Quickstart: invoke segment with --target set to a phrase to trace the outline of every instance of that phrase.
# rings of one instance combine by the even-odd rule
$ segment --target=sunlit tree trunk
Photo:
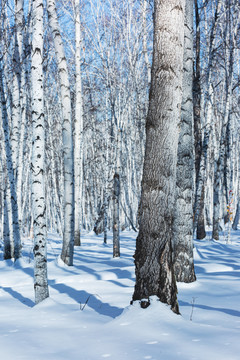
[[[23,4],[23,0],[15,0],[15,24],[14,31],[15,29],[14,37],[15,41],[14,42],[13,67],[14,71],[13,73],[12,92],[12,117],[11,122],[12,128],[11,135],[12,153],[12,157],[13,167],[15,175],[15,181],[17,178],[18,163],[19,149],[20,132],[21,120],[21,104],[20,100],[21,84],[21,63],[22,59],[23,29],[23,20],[22,16]]]
[[[47,0],[48,8],[48,14],[49,22],[52,32],[58,67],[58,72],[60,84],[63,120],[63,145],[64,167],[64,197],[63,201],[64,203],[63,208],[64,216],[63,245],[61,256],[62,260],[69,266],[73,265],[74,237],[74,178],[73,155],[72,119],[71,106],[70,86],[69,82],[67,64],[62,39],[60,32],[57,16],[55,0]]]
[[[1,232],[4,245],[4,258],[5,260],[14,258],[14,244],[13,231],[10,226],[10,222],[12,225],[12,218],[11,197],[10,188],[9,184],[8,175],[6,171],[6,156],[5,152],[4,143],[0,145],[0,152],[1,156],[0,157],[1,185],[1,202],[0,207],[1,205],[2,223]],[[2,129],[1,108],[0,110],[0,121],[1,119],[0,128],[0,136],[2,137],[3,131],[2,133]]]
[[[22,229],[22,222],[23,214],[22,210],[23,198],[22,190],[24,178],[24,154],[27,138],[28,133],[26,129],[27,115],[27,100],[28,92],[27,88],[28,74],[28,68],[29,70],[28,62],[30,58],[30,54],[28,42],[30,34],[30,27],[25,28],[24,7],[27,4],[24,4],[24,0],[15,0],[15,12],[16,34],[19,50],[20,65],[19,63],[20,71],[19,77],[20,79],[20,118],[18,150],[18,156],[17,181],[16,187],[17,187],[18,208],[19,212],[19,220],[20,232]],[[31,9],[29,3],[29,12]]]
[[[143,19],[142,17],[143,33],[143,47],[145,63],[147,70],[148,84],[150,87],[151,81],[151,65],[149,59],[148,53],[147,34],[147,27],[146,16],[147,0],[142,0],[142,13]]]
[[[233,95],[232,91],[233,83],[233,75],[234,55],[236,43],[237,33],[239,23],[237,20],[235,29],[232,28],[230,20],[230,9],[228,9],[229,3],[226,3],[226,14],[225,37],[225,89],[224,114],[222,123],[219,152],[217,159],[215,162],[214,181],[213,190],[213,200],[214,204],[213,209],[213,225],[212,238],[219,241],[220,215],[220,185],[223,178],[225,166],[224,162],[225,158],[231,163],[230,167],[233,168],[233,159],[229,159],[233,153],[227,145],[232,143],[231,137],[233,130],[231,125],[232,121],[232,101]],[[229,184],[227,187],[227,193],[233,192],[233,180],[232,171],[230,171]],[[229,148],[229,153],[226,155]],[[229,228],[230,230],[230,223]]]
[[[75,0],[75,42],[76,46],[75,51],[75,72],[76,76],[75,77],[76,81],[75,86],[75,121],[74,144],[75,142],[74,151],[74,175],[75,179],[74,183],[75,205],[74,238],[74,244],[79,246],[81,244],[80,239],[80,220],[81,216],[80,212],[82,205],[82,181],[83,177],[82,175],[83,169],[82,162],[83,164],[82,158],[83,126],[83,117],[82,94],[81,64],[81,28],[80,17],[79,0]]]
[[[35,300],[36,304],[42,301],[49,296],[47,276],[47,253],[46,230],[46,214],[45,183],[45,136],[44,115],[43,92],[43,71],[42,67],[43,59],[43,4],[42,0],[33,0],[33,26],[32,49],[31,81],[32,89],[32,148],[31,176],[32,188],[32,201],[33,219],[34,241],[34,278]]]
[[[113,179],[113,199],[112,197],[113,205],[113,257],[119,257],[120,255],[120,220],[119,216],[120,206],[120,170],[121,148],[121,130],[119,127],[116,132],[117,141],[116,148],[116,164],[115,171]]]
[[[204,136],[202,145],[200,151],[200,157],[197,153],[196,170],[196,186],[195,191],[194,214],[194,231],[197,227],[197,238],[201,239],[206,237],[204,215],[205,197],[206,175],[207,160],[212,123],[213,109],[213,95],[214,91],[212,81],[213,70],[214,50],[217,39],[216,35],[217,33],[217,28],[221,6],[221,0],[217,0],[215,6],[211,29],[209,36],[208,59],[205,77],[205,83],[204,112],[204,118],[203,116],[203,112],[199,112],[199,115],[197,114],[199,107],[199,99],[195,107],[195,121],[199,121],[197,117],[201,115],[202,123],[204,127]],[[199,46],[200,36],[197,31],[197,43],[198,47],[196,60],[200,60],[198,58],[200,49]],[[196,67],[196,80],[199,81],[199,69]],[[198,20],[197,4],[195,1],[195,9],[196,19]],[[207,19],[205,19],[205,25],[207,28]],[[195,95],[199,95],[195,91]],[[196,66],[199,66],[197,61]],[[200,26],[199,22],[197,26]],[[196,86],[194,90],[196,91]]]
[[[184,42],[184,18],[185,0],[155,0],[154,21],[154,37],[152,75],[150,93],[150,102],[146,125],[146,143],[140,209],[140,226],[136,244],[135,261],[136,284],[132,300],[142,300],[142,306],[146,306],[144,300],[155,294],[163,302],[169,304],[174,312],[178,313],[177,290],[172,259],[173,254],[172,247],[172,227],[174,214],[175,200],[176,173],[177,153],[182,95],[183,50]]]
[[[232,226],[233,230],[237,230],[240,216],[240,202],[238,197],[237,207],[236,209],[236,213],[234,219],[233,224]]]
[[[15,178],[12,157],[12,150],[10,140],[9,121],[7,112],[6,101],[4,90],[3,75],[1,64],[0,65],[0,118],[2,118],[2,125],[4,137],[4,143],[5,149],[7,170],[10,187],[11,199],[11,210],[12,214],[11,219],[11,224],[14,242],[14,257],[16,261],[21,255],[21,245],[19,225],[18,218],[18,210],[17,199]]]
[[[186,1],[185,14],[184,40],[183,91],[181,119],[181,127],[178,144],[178,153],[176,183],[176,196],[173,237],[174,264],[174,268],[177,281],[186,282],[192,282],[196,279],[194,270],[193,257],[193,193],[194,171],[194,152],[193,129],[193,105],[192,90],[193,68],[193,0]]]
[[[8,203],[6,198],[7,196],[7,191],[5,188],[4,195],[4,201],[3,206],[4,206],[3,210],[4,214],[3,229],[4,249],[4,259],[10,259],[14,257],[14,246],[12,246],[13,244],[11,243],[10,234],[9,224],[8,209]]]

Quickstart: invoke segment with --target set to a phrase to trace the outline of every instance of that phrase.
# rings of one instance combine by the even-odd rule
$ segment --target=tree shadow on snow
[[[133,254],[124,254],[124,258],[118,257],[120,258],[113,258],[111,252],[110,254],[103,251],[98,251],[97,256],[95,250],[91,250],[87,249],[89,250],[84,250],[84,253],[79,252],[75,252],[74,255],[74,260],[87,262],[88,263],[99,263],[115,267],[117,262],[118,267],[119,266],[124,267],[130,266],[133,261]],[[132,262],[128,263],[127,264],[126,260],[130,260]]]
[[[199,308],[204,310],[217,311],[224,313],[228,315],[234,316],[236,317],[240,317],[240,311],[231,309],[223,308],[213,307],[205,305],[201,305],[201,304],[194,303],[194,308]],[[187,306],[192,307],[192,304],[184,301],[178,300],[180,307],[183,306]]]
[[[4,287],[0,286],[1,289],[6,292],[14,298],[18,300],[25,305],[29,307],[32,307],[36,304],[30,299],[25,297],[18,292],[14,290],[10,287]]]
[[[74,275],[85,275],[90,274],[94,276],[96,280],[104,280],[104,275],[103,277],[101,273],[103,272],[105,276],[106,273],[113,274],[117,277],[116,278],[115,280],[120,279],[128,279],[134,281],[135,279],[134,275],[128,270],[120,268],[122,266],[116,267],[116,263],[111,266],[115,265],[115,268],[110,268],[110,270],[107,266],[105,270],[104,268],[104,264],[105,266],[106,262],[102,262],[102,268],[100,271],[99,268],[95,269],[87,266],[83,263],[88,263],[88,262],[85,258],[82,264],[74,264],[74,266],[70,268],[70,267],[65,266],[67,267],[57,265],[62,271],[73,274]],[[109,281],[111,279],[109,279],[105,281]],[[127,267],[126,265],[125,263],[125,267]]]
[[[100,297],[96,294],[91,294],[83,290],[77,290],[71,287],[61,283],[57,284],[53,281],[50,280],[49,283],[50,286],[55,289],[60,293],[66,294],[74,300],[79,304],[82,310],[86,307],[86,306],[91,308],[95,311],[101,315],[110,316],[108,317],[115,318],[120,315],[123,311],[123,309],[115,306],[112,306],[108,303],[104,303]]]

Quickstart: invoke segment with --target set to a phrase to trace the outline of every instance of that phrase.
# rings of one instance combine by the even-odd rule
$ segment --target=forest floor
[[[55,234],[48,234],[48,269],[50,297],[36,306],[34,305],[32,240],[24,239],[23,256],[15,265],[12,261],[3,261],[2,248],[0,250],[0,346],[1,360],[99,360],[103,359],[120,360],[206,360],[210,359],[227,360],[240,360],[240,230],[231,233],[231,244],[226,244],[223,238],[218,242],[210,240],[210,235],[204,241],[195,241],[195,264],[197,281],[191,284],[178,283],[178,294],[181,316],[173,314],[168,306],[152,298],[152,305],[146,309],[141,309],[138,303],[130,304],[135,279],[133,253],[134,255],[136,233],[126,231],[121,233],[121,257],[113,259],[111,237],[108,244],[104,246],[102,236],[84,232],[82,236],[82,246],[75,248],[74,267],[67,267],[60,261],[61,239]]]

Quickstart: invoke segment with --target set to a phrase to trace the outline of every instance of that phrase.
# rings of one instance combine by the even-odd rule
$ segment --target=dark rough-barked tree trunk
[[[233,230],[237,230],[238,225],[239,221],[240,209],[240,203],[238,198],[237,208],[236,209],[236,213],[234,219],[233,224],[232,226]]]
[[[202,134],[201,121],[201,80],[200,57],[201,36],[200,31],[200,20],[198,2],[197,0],[194,0],[195,14],[196,37],[195,38],[195,63],[193,81],[193,101],[194,123],[194,135],[195,157],[195,180],[196,186],[199,182],[200,174],[200,168],[201,160],[203,149]],[[204,200],[205,190],[203,185],[201,190],[201,194],[199,204],[199,209],[197,212],[196,205],[197,199],[195,199],[194,210],[194,231],[197,227],[197,234],[196,232],[197,239],[201,239],[205,238],[206,234],[205,230],[204,211]]]
[[[205,224],[205,205],[204,207],[205,199],[205,186],[203,183],[202,187],[200,201],[199,206],[199,210],[197,223],[196,238],[200,240],[204,239],[206,237]]]
[[[174,269],[177,281],[190,283],[196,280],[194,269],[193,256],[193,194],[194,172],[194,153],[193,130],[193,99],[192,90],[193,68],[193,0],[186,1],[185,16],[184,52],[183,81],[183,93],[182,104],[181,127],[178,144],[177,176],[176,183],[176,195],[175,212],[173,230]]]
[[[143,174],[141,199],[139,211],[140,217],[140,226],[136,244],[135,261],[136,283],[132,301],[147,299],[151,296],[156,295],[160,301],[169,304],[174,312],[179,313],[177,298],[177,289],[172,260],[172,231],[174,210],[176,175],[177,152],[182,98],[183,47],[184,39],[184,18],[185,0],[155,0],[153,59],[149,109],[146,124],[146,144]],[[145,300],[140,304],[145,307]]]

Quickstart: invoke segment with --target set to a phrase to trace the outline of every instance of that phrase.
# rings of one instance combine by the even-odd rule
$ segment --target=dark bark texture
[[[140,227],[136,245],[135,262],[136,282],[133,300],[143,300],[155,294],[162,302],[169,304],[174,312],[179,313],[177,298],[177,290],[172,259],[172,231],[174,210],[177,152],[182,94],[183,40],[184,42],[184,15],[185,1],[173,0],[160,1],[156,0],[154,15],[154,43],[151,87],[149,109],[146,125],[146,144],[142,184],[141,202],[139,211],[140,217]]]
[[[196,238],[200,240],[204,239],[206,237],[205,224],[204,207],[205,191],[205,187],[203,184],[202,188],[201,199],[200,198],[199,209],[198,220],[197,225]]]
[[[181,129],[178,144],[178,153],[176,183],[176,198],[175,207],[173,243],[174,257],[174,268],[177,281],[189,283],[196,280],[194,269],[193,256],[193,194],[194,172],[194,157],[193,124],[193,97],[192,90],[193,86],[192,82],[193,74],[193,0],[186,1],[185,16],[184,52],[183,83],[182,111],[181,118]]]
[[[119,206],[120,186],[120,178],[118,173],[115,173],[114,176],[113,195],[113,257],[119,257],[120,255],[120,249],[119,230]]]

